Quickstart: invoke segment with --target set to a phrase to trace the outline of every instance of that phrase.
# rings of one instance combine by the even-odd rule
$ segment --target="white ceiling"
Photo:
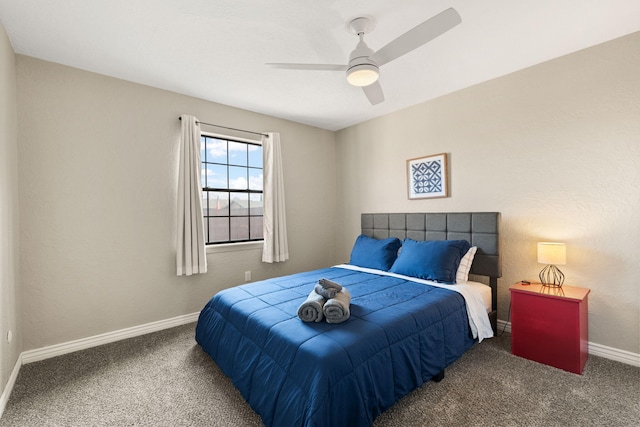
[[[16,53],[22,54],[212,101],[332,130],[337,130],[379,116],[563,55],[640,30],[640,0],[268,0],[0,0],[0,17]],[[270,62],[327,63],[345,64],[358,39],[348,29],[349,20],[359,16],[374,18],[375,27],[364,39],[375,52],[394,38],[449,7],[454,7],[462,17],[462,23],[429,43],[382,67],[380,80],[387,101],[372,107],[360,89],[349,85],[341,72],[273,70],[263,64]]]

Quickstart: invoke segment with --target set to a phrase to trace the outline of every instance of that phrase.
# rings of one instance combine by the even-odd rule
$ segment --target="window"
[[[231,243],[263,240],[263,173],[262,146],[258,143],[222,137],[203,133],[201,137],[201,150],[203,197],[203,208],[205,239],[207,245],[225,243]]]

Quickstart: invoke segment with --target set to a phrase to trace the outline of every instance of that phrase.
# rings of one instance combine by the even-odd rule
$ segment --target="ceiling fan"
[[[346,71],[347,81],[352,85],[362,87],[365,95],[373,106],[385,100],[382,88],[378,80],[380,67],[419,47],[451,29],[461,22],[461,18],[456,10],[450,8],[427,20],[401,35],[376,52],[369,48],[364,41],[364,36],[372,27],[371,21],[364,17],[358,17],[351,21],[349,25],[350,30],[359,37],[359,41],[355,49],[350,53],[348,65],[334,64],[269,63],[265,64],[274,68],[298,70]]]

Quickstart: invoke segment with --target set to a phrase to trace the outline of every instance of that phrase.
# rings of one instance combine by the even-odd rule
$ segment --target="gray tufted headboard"
[[[365,213],[361,215],[361,230],[362,234],[378,239],[397,237],[402,240],[408,238],[419,241],[428,240],[466,240],[472,245],[478,247],[470,272],[475,275],[488,276],[493,291],[492,296],[492,307],[495,312],[497,308],[497,278],[501,276],[501,265],[499,247],[499,234],[500,212],[495,212],[465,213]]]

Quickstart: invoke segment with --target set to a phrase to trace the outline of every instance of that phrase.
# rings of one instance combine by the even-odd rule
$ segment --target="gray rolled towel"
[[[324,305],[323,308],[324,315],[328,323],[340,323],[349,319],[350,315],[350,306],[351,296],[346,288],[342,287],[340,292],[336,293],[335,297],[327,300]]]
[[[316,284],[314,290],[315,288],[315,292],[327,299],[334,298],[337,293],[339,292],[337,289],[333,288],[325,288],[320,285],[321,284]]]
[[[342,289],[341,285],[328,279],[322,278],[318,281],[318,284],[322,286],[325,289],[335,289],[337,293],[338,292]]]
[[[311,292],[305,301],[299,306],[298,311],[298,316],[302,321],[307,322],[319,322],[323,320],[323,307],[327,299],[323,297],[324,296],[317,294],[314,288]]]

